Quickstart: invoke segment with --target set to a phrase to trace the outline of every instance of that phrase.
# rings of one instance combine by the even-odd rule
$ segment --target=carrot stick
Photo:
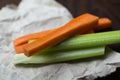
[[[48,30],[35,33],[26,35],[18,38],[13,41],[15,47],[16,46],[29,42],[27,41],[29,40],[38,39],[38,38],[43,36],[47,34],[49,34],[49,32],[50,32],[55,29],[51,29],[53,30]],[[107,28],[111,26],[111,22],[110,19],[106,18],[100,18],[98,22],[98,23],[97,27],[96,25],[94,29],[96,30],[95,31],[97,31],[102,29]],[[91,32],[89,33],[94,32],[94,31],[95,30],[89,30],[91,31],[88,30],[87,32],[87,30],[79,33],[83,34],[81,33],[85,34]]]
[[[18,38],[13,41],[14,45],[17,46],[28,42],[29,41],[27,40],[36,39],[45,35],[46,34],[47,34],[51,31],[53,30],[47,30],[45,31],[39,32],[31,34],[26,35]]]
[[[90,30],[95,26],[98,24],[98,17],[95,16],[87,13],[85,14],[84,14],[70,21],[70,22],[63,26],[57,29],[50,32],[49,35],[45,35],[45,36],[40,38],[34,42],[29,44],[26,44],[24,47],[23,45],[24,53],[26,56],[31,56],[37,52],[37,51],[45,49],[54,45],[74,35],[78,33],[79,32],[90,29]]]
[[[18,46],[24,44],[28,42],[28,40],[32,40],[37,39],[44,36],[45,35],[50,33],[48,32],[52,32],[51,31],[56,29],[50,29],[52,30],[47,30],[35,33],[26,35],[24,36],[20,36],[22,37],[17,38],[13,41],[14,45],[14,46]],[[85,34],[90,32],[94,30],[89,30],[91,31],[87,30],[82,32],[78,33],[81,34],[83,34],[81,33]]]
[[[14,48],[17,55],[18,54],[24,53],[24,51],[23,46],[27,44],[29,44],[27,43],[29,42],[25,43],[15,46],[14,44]],[[90,31],[85,31],[80,34],[87,34],[94,33],[94,31],[92,30],[88,30]],[[25,38],[27,41],[32,40],[38,40],[31,37],[31,39],[27,40],[27,38]],[[43,34],[45,33],[42,33],[39,35]]]
[[[22,49],[24,44],[27,44],[28,40],[35,40],[36,38],[36,40],[40,37],[42,37],[47,34],[49,34],[49,32],[50,32],[55,29],[50,29],[52,30],[48,30],[35,33],[26,35],[18,38],[14,40],[14,44],[15,52],[18,54],[22,53],[25,51]],[[106,18],[100,18],[98,22],[98,26],[95,26],[96,30],[99,30],[110,27],[111,26],[111,22],[110,19]],[[87,31],[83,31],[78,34],[85,34],[94,33],[94,30],[85,30]],[[99,29],[99,27],[100,27],[100,28]]]
[[[107,28],[109,28],[110,27],[112,23],[110,19],[106,18],[100,18],[98,22],[98,25],[94,27],[94,30],[97,31]]]

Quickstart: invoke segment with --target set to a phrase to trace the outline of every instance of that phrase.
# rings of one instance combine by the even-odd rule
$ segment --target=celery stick
[[[113,31],[105,32],[90,34],[76,36],[67,40],[66,40],[61,43],[57,45],[44,50],[43,51],[51,52],[60,51],[65,51],[79,49],[88,48],[92,47],[103,46],[109,44],[120,43],[120,30],[116,31]],[[30,40],[29,43],[33,42],[35,40]]]
[[[41,64],[50,63],[61,62],[66,61],[79,59],[91,57],[96,56],[104,55],[105,47],[103,46],[99,47],[96,47],[90,48],[79,50],[67,51],[63,52],[59,52],[49,53],[49,52],[46,54],[40,54],[43,52],[38,52],[38,53],[30,57],[27,57],[23,54],[16,54],[14,57],[14,64]]]
[[[47,50],[48,52],[53,51],[53,52],[58,51],[72,50],[79,49],[88,48],[92,47],[101,46],[109,44],[120,43],[120,30],[116,31],[103,32],[99,33],[89,34],[84,35],[76,36],[65,41],[64,41],[61,43],[55,46],[48,49]]]
[[[77,59],[90,57],[94,56],[103,55],[104,53],[104,47],[97,47],[100,46],[104,46],[108,44],[120,43],[120,30],[116,31],[105,32],[92,34],[91,34],[76,36],[67,40],[62,42],[62,43],[55,46],[47,49],[43,51],[38,52],[37,54],[30,57],[23,56],[25,55],[23,54],[16,54],[14,58],[14,62],[15,64],[19,64],[22,63],[20,64],[36,63],[51,63],[56,62],[67,61]]]

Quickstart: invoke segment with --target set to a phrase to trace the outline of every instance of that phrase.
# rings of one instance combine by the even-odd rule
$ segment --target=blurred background
[[[113,24],[112,26],[113,27],[104,31],[112,30],[116,30],[120,29],[120,0],[56,0],[63,5],[72,13],[73,17],[75,17],[79,16],[79,15],[87,12],[91,13],[100,17],[107,17],[111,19]],[[118,68],[116,72],[112,73],[112,74],[105,77],[96,79],[97,80],[120,80],[120,68]],[[0,0],[0,9],[6,5],[7,4],[14,4],[18,5],[21,0]],[[109,46],[113,49],[120,52],[120,44],[118,44],[116,45]]]

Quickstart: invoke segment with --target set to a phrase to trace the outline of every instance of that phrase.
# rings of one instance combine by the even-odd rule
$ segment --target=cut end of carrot
[[[35,53],[34,48],[32,51],[31,48],[32,47],[25,47],[28,45],[32,43],[30,43],[28,44],[27,44],[22,47],[24,51],[24,55],[26,55],[28,57],[32,56],[34,53],[35,55],[34,51]],[[31,50],[31,51],[30,53],[29,50]],[[34,42],[36,42],[35,40]],[[35,46],[37,46],[36,44]]]
[[[97,26],[93,29],[96,31],[101,30],[107,28],[108,28],[112,25],[112,21],[108,18],[100,18],[98,21],[98,26]]]
[[[14,46],[14,47],[16,54],[20,54],[25,52],[24,51],[23,47],[25,44],[18,46]]]

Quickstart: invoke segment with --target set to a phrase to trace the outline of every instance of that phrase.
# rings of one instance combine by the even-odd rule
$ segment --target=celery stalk
[[[91,34],[76,36],[65,41],[64,41],[61,43],[53,47],[46,49],[42,51],[40,51],[36,54],[30,57],[23,56],[25,55],[23,54],[16,54],[14,58],[14,62],[15,64],[19,64],[22,63],[20,64],[36,63],[51,63],[56,62],[67,61],[77,59],[85,58],[94,56],[103,55],[104,53],[104,47],[98,47],[100,46],[104,46],[108,44],[120,43],[120,30],[116,31],[105,32],[92,34]]]
[[[44,63],[50,63],[61,62],[66,61],[79,59],[91,57],[96,56],[104,55],[105,47],[103,46],[99,47],[96,47],[90,48],[79,50],[67,51],[63,52],[59,52],[49,53],[49,52],[46,54],[40,54],[43,52],[38,52],[37,54],[30,57],[27,57],[23,54],[16,54],[14,57],[14,64],[44,64],[42,63],[46,64]]]
[[[80,49],[94,47],[108,45],[109,44],[120,43],[120,30],[117,31],[102,32],[100,33],[88,34],[84,35],[76,36],[65,41],[64,41],[61,43],[51,48],[47,49],[48,52],[53,51],[53,52],[56,51],[63,51],[67,50],[65,51],[70,50]]]

